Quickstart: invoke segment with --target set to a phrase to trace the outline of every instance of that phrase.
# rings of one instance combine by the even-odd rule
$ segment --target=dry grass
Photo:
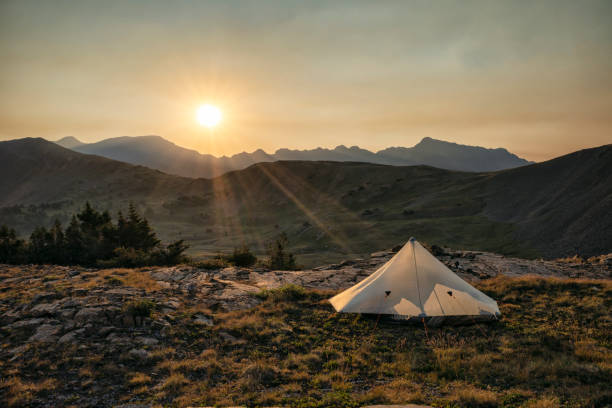
[[[143,401],[164,406],[197,406],[226,405],[317,407],[353,407],[370,404],[418,403],[447,408],[470,407],[598,407],[612,404],[612,345],[609,340],[612,329],[612,281],[546,279],[526,277],[517,279],[500,278],[482,282],[479,287],[499,302],[503,317],[501,321],[488,325],[430,328],[427,337],[422,327],[399,324],[364,316],[334,313],[327,301],[329,293],[293,289],[266,293],[263,303],[250,310],[215,314],[213,327],[192,324],[193,305],[181,310],[160,344],[149,348],[150,356],[145,360],[122,359],[134,345],[128,345],[122,353],[56,345],[33,345],[26,351],[31,358],[0,363],[0,398],[10,406],[43,406],[51,399],[58,406],[67,402],[54,399],[73,381],[81,383],[81,399],[99,393],[111,395],[116,401],[136,396]],[[51,376],[58,378],[57,382],[43,382]]]
[[[115,268],[111,269],[104,269],[97,271],[95,275],[79,284],[75,287],[87,289],[99,286],[113,286],[118,285],[137,288],[150,292],[156,291],[162,289],[156,280],[152,279],[147,269],[145,268],[130,269],[124,268]]]
[[[57,385],[57,381],[54,379],[47,379],[37,382],[28,382],[24,381],[18,377],[11,377],[0,381],[0,389],[6,389],[8,398],[6,400],[7,406],[16,407],[29,406],[35,396],[43,396],[53,390]]]

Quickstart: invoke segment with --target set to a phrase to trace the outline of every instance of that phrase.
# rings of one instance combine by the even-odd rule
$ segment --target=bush
[[[293,284],[288,284],[275,289],[265,289],[261,291],[256,294],[257,297],[263,300],[284,301],[288,301],[304,299],[307,295],[306,291],[303,287]]]
[[[156,308],[156,304],[153,300],[147,299],[137,299],[124,304],[123,308],[123,312],[133,317],[151,317],[152,313]]]
[[[182,263],[186,263],[190,260],[185,254],[184,256],[184,251],[190,247],[184,243],[184,240],[180,240],[174,242],[170,244],[165,248],[161,248],[154,252],[152,258],[152,264],[159,265],[174,265]]]
[[[109,267],[126,267],[130,268],[135,267],[146,266],[151,264],[151,259],[150,255],[141,250],[130,248],[119,247],[113,251],[114,257],[107,260],[98,261],[98,266]]]
[[[213,270],[225,268],[229,265],[227,261],[220,256],[218,257],[201,261],[193,262],[190,264],[195,267],[208,270]]]
[[[278,384],[281,378],[281,376],[277,368],[273,365],[268,364],[264,362],[259,361],[253,363],[245,368],[242,373],[243,385],[243,389],[250,391],[255,391],[253,390],[268,388]]]
[[[257,262],[257,258],[250,250],[246,245],[241,246],[243,247],[235,248],[232,254],[224,257],[227,261],[227,262],[233,265],[243,267],[249,267],[253,265]]]

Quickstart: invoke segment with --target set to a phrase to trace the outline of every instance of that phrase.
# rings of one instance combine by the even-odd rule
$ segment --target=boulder
[[[42,303],[35,306],[30,310],[30,314],[35,317],[45,316],[49,315],[51,316],[55,314],[60,308],[60,304],[56,303]]]
[[[143,349],[131,349],[128,353],[130,357],[137,359],[142,360],[148,359],[150,356],[149,352]]]
[[[199,313],[193,316],[193,322],[196,324],[208,326],[213,326],[213,319],[200,313]]]
[[[58,343],[73,343],[73,344],[77,342],[77,339],[76,339],[78,332],[75,330],[65,334],[59,338]]]
[[[56,342],[58,339],[57,334],[59,334],[61,327],[58,325],[43,324],[38,327],[34,335],[29,338],[27,342],[32,342],[36,341],[43,342]]]
[[[141,336],[142,337],[137,337],[136,336],[135,341],[141,344],[146,346],[150,346],[158,344],[160,342],[156,339],[151,337],[147,337]]]
[[[56,299],[60,297],[57,292],[43,292],[35,295],[32,300],[31,304],[36,304],[42,302],[48,302],[48,301]]]
[[[78,311],[73,319],[79,323],[102,323],[106,322],[106,317],[103,309],[96,307],[88,307],[82,309]]]
[[[6,329],[18,329],[35,327],[40,325],[44,322],[46,322],[46,319],[40,318],[32,318],[34,319],[20,320],[12,323],[12,324],[5,326]]]

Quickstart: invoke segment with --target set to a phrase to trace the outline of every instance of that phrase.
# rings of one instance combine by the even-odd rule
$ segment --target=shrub
[[[152,264],[159,265],[175,265],[181,263],[185,263],[189,261],[189,259],[185,254],[184,256],[184,251],[190,247],[184,243],[184,240],[180,240],[169,244],[166,248],[162,248],[156,251],[152,255]]]
[[[156,308],[156,303],[149,299],[138,299],[126,303],[123,307],[123,312],[133,317],[151,317],[152,313]]]
[[[192,262],[191,265],[198,268],[209,270],[221,269],[226,267],[230,264],[223,258],[220,256],[215,258],[214,258],[196,262]]]
[[[245,368],[242,374],[244,380],[243,384],[245,389],[252,391],[261,388],[268,388],[278,384],[280,377],[280,373],[276,367],[263,362],[258,361],[253,363]]]
[[[257,262],[257,258],[250,250],[246,244],[238,248],[235,248],[232,254],[225,257],[228,263],[232,264],[236,266],[244,267],[248,267],[253,265]]]
[[[128,267],[128,268],[151,265],[151,259],[150,255],[141,250],[130,248],[119,247],[113,251],[114,257],[110,259],[98,261],[98,265],[106,267]]]
[[[472,386],[468,386],[458,390],[455,393],[454,399],[462,406],[478,408],[494,408],[498,406],[498,401],[497,396],[494,392],[477,388]]]
[[[288,301],[304,299],[307,295],[306,291],[303,287],[293,284],[288,284],[275,289],[265,289],[261,291],[256,294],[257,297],[263,300],[282,301]]]

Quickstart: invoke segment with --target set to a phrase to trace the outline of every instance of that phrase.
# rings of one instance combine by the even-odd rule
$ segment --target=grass
[[[481,185],[484,176],[473,173],[450,172],[432,168],[380,166],[366,164],[293,162],[269,165],[280,184],[271,183],[269,174],[256,167],[219,178],[215,182],[173,178],[163,181],[167,176],[160,173],[150,174],[155,179],[159,178],[163,187],[138,192],[147,186],[146,181],[113,184],[114,192],[106,190],[97,194],[91,192],[86,196],[101,209],[109,209],[112,215],[132,201],[144,211],[162,240],[168,242],[183,238],[190,244],[189,255],[198,260],[223,252],[227,253],[246,243],[259,258],[266,253],[266,243],[285,231],[289,237],[290,251],[296,254],[298,263],[307,267],[359,257],[405,242],[412,234],[422,241],[459,248],[489,251],[532,258],[540,254],[524,240],[517,238],[515,227],[510,223],[494,221],[484,213],[486,198]],[[18,229],[22,235],[29,235],[34,225],[50,225],[56,217],[65,225],[70,221],[69,216],[83,202],[79,194],[70,194],[70,199],[62,202],[0,209],[0,221]],[[200,266],[214,269],[224,264],[204,260]]]
[[[423,327],[401,324],[358,315],[335,313],[327,300],[333,293],[306,290],[292,285],[256,294],[263,302],[254,309],[215,314],[213,327],[192,324],[190,313],[180,313],[159,345],[149,348],[150,358],[137,362],[109,349],[58,345],[30,345],[31,358],[0,362],[0,398],[9,406],[40,406],[59,395],[72,395],[77,405],[90,395],[103,394],[116,401],[133,399],[161,406],[233,406],[354,407],[368,404],[419,403],[448,408],[461,407],[602,407],[612,404],[612,281],[566,280],[526,277],[522,278],[496,278],[479,283],[478,287],[499,302],[503,317],[498,323],[469,326],[430,328],[426,334]],[[65,400],[53,399],[56,405],[68,404]],[[57,381],[44,383],[50,376]]]

